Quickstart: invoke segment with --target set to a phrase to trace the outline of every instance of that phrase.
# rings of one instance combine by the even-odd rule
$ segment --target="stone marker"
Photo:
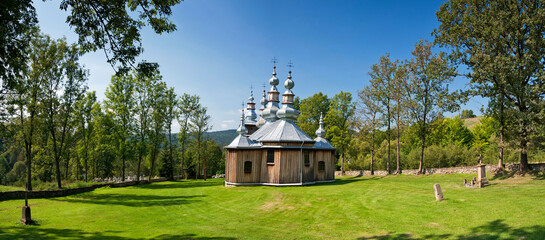
[[[28,205],[28,198],[27,196],[28,192],[29,191],[25,192],[25,206],[22,207],[22,216],[21,223],[25,225],[33,224],[32,223],[31,214],[31,210],[29,206]]]
[[[444,200],[442,191],[439,184],[434,184],[434,188],[435,192],[436,201],[439,201]]]
[[[477,167],[478,176],[478,180],[477,180],[479,188],[481,188],[489,184],[486,177],[486,171],[485,167],[486,165],[482,163],[480,163]]]

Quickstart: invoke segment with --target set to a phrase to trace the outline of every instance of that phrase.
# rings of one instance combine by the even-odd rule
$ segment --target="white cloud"
[[[221,124],[221,128],[223,129],[227,129],[228,127],[228,125],[226,124]]]

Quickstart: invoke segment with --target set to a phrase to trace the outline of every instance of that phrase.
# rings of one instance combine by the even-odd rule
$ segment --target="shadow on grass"
[[[192,180],[176,180],[178,181],[173,181],[163,182],[160,184],[154,184],[156,183],[148,184],[144,184],[133,186],[137,188],[148,189],[170,189],[193,188],[206,187],[219,186],[223,185],[223,181],[212,181],[196,180],[198,181]]]
[[[352,183],[357,182],[372,180],[378,180],[384,178],[376,176],[368,178],[363,178],[360,176],[353,176],[355,177],[342,178],[338,178],[334,180],[336,181],[329,183],[323,183],[323,185],[343,185]]]
[[[122,240],[128,240],[145,239],[142,237],[137,238],[116,236],[122,232],[116,231],[86,232],[82,230],[74,229],[65,229],[43,228],[36,226],[17,226],[8,230],[0,229],[0,239],[44,239],[46,240],[63,238],[74,239],[99,239]],[[192,234],[182,234],[178,235],[159,235],[150,238],[155,239],[187,239],[206,240],[210,239],[233,240],[236,238],[213,236],[215,237],[203,237]]]
[[[503,180],[514,177],[515,176],[523,176],[527,175],[532,176],[536,180],[545,180],[545,174],[544,172],[536,171],[536,170],[524,172],[522,175],[520,171],[516,170],[513,170],[515,171],[500,171],[493,175],[490,179],[491,180]]]
[[[177,205],[185,204],[197,201],[201,201],[195,198],[205,197],[207,195],[185,196],[172,196],[150,195],[122,194],[100,194],[86,193],[84,194],[80,194],[68,197],[57,198],[56,201],[61,201],[75,203],[97,204],[108,205],[119,205],[133,207],[164,206]]]
[[[463,240],[498,239],[543,239],[545,236],[545,226],[537,225],[526,227],[517,228],[507,225],[501,218],[487,223],[481,226],[478,226],[471,228],[469,234],[458,235],[446,234],[426,235],[416,238],[408,234],[397,234],[393,233],[389,234],[358,238],[362,240],[367,239],[378,239],[383,240],[398,239],[402,240],[423,239],[447,239],[445,238]]]

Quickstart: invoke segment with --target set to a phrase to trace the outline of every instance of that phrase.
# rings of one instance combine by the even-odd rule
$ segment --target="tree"
[[[476,116],[473,111],[474,110],[462,110],[461,115],[461,117],[459,118],[465,119],[469,118],[473,118],[476,117]]]
[[[133,76],[129,74],[125,75],[119,76],[112,76],[110,84],[106,90],[105,94],[106,98],[104,102],[107,112],[111,112],[114,123],[114,132],[118,154],[121,158],[122,162],[121,170],[122,174],[122,182],[125,178],[125,170],[128,153],[131,147],[130,139],[133,134],[134,126],[133,119],[135,104],[134,99],[135,81]]]
[[[377,99],[373,87],[368,86],[358,93],[359,99],[359,113],[362,117],[365,122],[364,126],[366,127],[366,130],[370,132],[371,137],[370,141],[371,149],[370,151],[371,155],[371,160],[370,167],[371,175],[374,175],[374,166],[375,140],[376,131],[378,127],[379,123],[378,119],[380,111],[380,103]]]
[[[179,104],[178,108],[179,110],[177,118],[178,122],[180,126],[180,130],[178,134],[178,140],[181,153],[180,152],[181,158],[181,175],[184,176],[184,162],[186,147],[192,126],[191,120],[196,111],[202,107],[199,102],[200,98],[196,95],[191,95],[184,93],[181,97],[178,102]]]
[[[421,143],[421,149],[418,173],[422,175],[423,171],[424,151],[426,144],[426,137],[429,132],[429,125],[432,119],[431,116],[438,111],[443,110],[453,110],[458,105],[454,104],[455,94],[449,93],[447,84],[451,82],[455,73],[454,69],[448,65],[447,60],[444,53],[437,54],[433,54],[431,50],[431,45],[426,41],[421,40],[415,46],[415,50],[412,51],[413,58],[409,61],[409,83],[407,86],[407,102],[410,115],[415,124],[418,124],[418,133]]]
[[[0,6],[0,32],[0,105],[8,92],[13,90],[16,85],[18,80],[24,77],[23,72],[26,68],[31,50],[33,34],[37,21],[36,13],[31,0],[13,0],[9,1],[1,1]],[[5,114],[5,107],[2,103],[0,106],[0,115]]]
[[[165,98],[167,87],[165,83],[161,81],[161,76],[157,71],[150,77],[152,82],[149,89],[148,87],[149,103],[151,108],[150,117],[150,127],[151,127],[149,135],[150,159],[150,179],[155,173],[155,164],[161,150],[161,147],[165,140],[164,130],[165,128],[165,117],[167,109]]]
[[[211,127],[210,122],[210,117],[207,113],[207,107],[199,107],[191,117],[191,121],[193,124],[193,131],[194,140],[197,146],[197,161],[196,178],[197,180],[200,173],[200,168],[201,164],[205,164],[202,159],[203,153],[203,148],[202,143],[204,140],[204,132],[208,131]],[[203,166],[206,167],[206,165]]]
[[[351,131],[350,121],[353,116],[355,110],[355,106],[352,100],[351,92],[341,92],[335,95],[331,98],[329,110],[325,117],[327,137],[331,142],[333,146],[339,150],[341,161],[341,171],[344,176],[344,155],[351,140],[350,130]]]
[[[68,144],[67,139],[72,127],[73,112],[75,103],[81,98],[86,90],[86,86],[84,84],[87,79],[88,71],[78,64],[80,54],[79,47],[74,44],[69,46],[64,39],[52,40],[47,34],[43,39],[43,44],[49,47],[50,52],[45,55],[40,57],[52,62],[52,67],[48,69],[44,69],[46,72],[44,76],[45,78],[41,87],[43,91],[42,102],[42,111],[44,126],[52,143],[50,147],[55,166],[55,173],[58,189],[62,188],[60,166],[62,158],[65,157],[65,152]]]
[[[179,105],[177,96],[175,92],[174,93],[174,88],[170,88],[166,91],[165,98],[165,108],[166,106],[165,123],[168,131],[168,145],[169,143],[168,163],[170,166],[170,172],[168,176],[172,180],[174,176],[174,159],[173,150],[176,146],[173,146],[172,133],[172,124],[178,114],[178,105]]]
[[[376,98],[380,101],[382,107],[381,109],[383,112],[382,116],[385,118],[387,129],[387,142],[388,146],[387,153],[387,160],[386,169],[389,175],[390,173],[390,154],[391,130],[392,110],[392,100],[394,93],[394,78],[395,78],[398,61],[397,60],[393,62],[389,59],[389,55],[387,52],[385,55],[381,56],[378,64],[373,64],[369,73],[368,73],[371,78],[370,82],[371,86],[375,89]]]
[[[316,137],[315,131],[318,129],[320,115],[327,114],[329,110],[330,102],[327,96],[323,93],[319,92],[310,97],[303,99],[298,105],[300,113],[297,119],[298,125],[306,134],[312,137]]]
[[[436,43],[452,49],[451,57],[455,63],[465,65],[469,71],[468,76],[483,97],[501,97],[512,104],[517,116],[507,130],[513,131],[520,149],[520,170],[524,171],[528,170],[528,145],[536,125],[542,121],[540,113],[543,105],[544,87],[543,77],[545,72],[545,20],[544,16],[545,10],[543,1],[471,1],[455,0],[444,3],[437,13],[437,17],[441,24],[433,33],[436,38]]]
[[[392,95],[392,101],[393,103],[392,110],[396,124],[396,174],[401,174],[402,171],[400,162],[401,148],[400,142],[401,134],[401,130],[406,112],[406,105],[405,93],[408,80],[408,63],[398,63],[396,66],[393,80]]]
[[[142,165],[142,161],[147,152],[148,146],[149,135],[150,111],[150,91],[147,89],[151,87],[151,78],[147,77],[142,74],[137,74],[133,72],[132,74],[135,75],[135,93],[136,97],[135,108],[135,126],[137,138],[136,149],[138,157],[137,170],[136,178],[138,183],[140,181],[141,169]]]
[[[58,56],[57,49],[50,38],[35,32],[31,41],[28,59],[29,63],[23,66],[28,67],[23,70],[28,73],[17,79],[17,82],[10,83],[14,85],[8,104],[12,106],[10,109],[11,114],[18,116],[18,123],[22,132],[26,157],[27,181],[27,190],[32,191],[32,166],[34,139],[34,134],[36,129],[37,119],[40,112],[40,103],[44,94],[42,87],[44,83],[48,80],[52,72],[58,72],[61,60]]]
[[[90,139],[93,133],[93,121],[92,117],[93,117],[92,111],[97,99],[95,91],[87,92],[84,98],[80,99],[75,105],[75,113],[77,128],[81,135],[83,143],[83,153],[85,176],[85,181],[88,181],[89,170],[88,166],[89,156],[89,151]]]

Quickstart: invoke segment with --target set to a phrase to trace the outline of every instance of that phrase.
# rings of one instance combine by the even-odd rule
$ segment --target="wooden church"
[[[279,93],[276,87],[279,83],[275,66],[269,83],[271,87],[266,100],[264,90],[260,111],[261,120],[257,121],[253,93],[251,93],[246,111],[242,114],[240,126],[237,130],[238,136],[226,147],[225,182],[226,186],[253,185],[286,186],[295,186],[334,181],[335,163],[335,149],[325,138],[325,132],[322,118],[320,118],[319,127],[316,132],[317,138],[313,139],[303,132],[294,122],[300,113],[293,106],[294,95],[291,90],[294,86],[290,70],[287,79],[284,84],[286,90],[283,95],[282,107],[279,103]]]

